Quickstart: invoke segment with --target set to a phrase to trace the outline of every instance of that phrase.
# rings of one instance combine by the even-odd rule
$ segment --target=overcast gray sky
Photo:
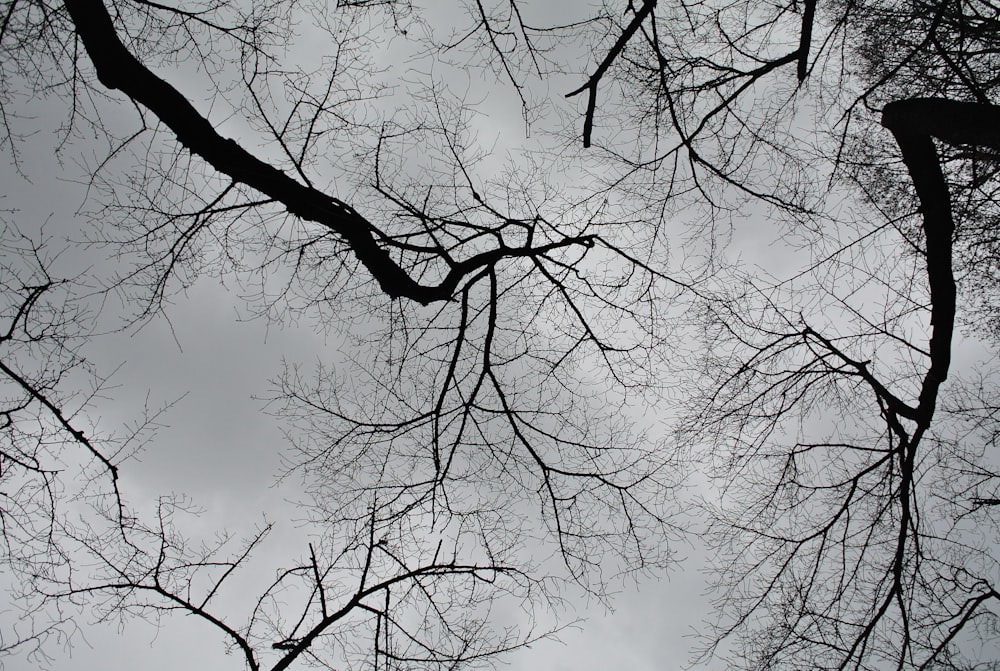
[[[207,536],[220,529],[243,534],[266,518],[277,525],[241,584],[252,586],[307,551],[308,533],[295,521],[301,516],[295,477],[276,483],[286,445],[281,423],[266,412],[264,400],[284,361],[338,363],[351,345],[318,331],[308,318],[282,326],[251,318],[238,284],[203,278],[187,291],[172,296],[167,312],[142,327],[95,337],[84,351],[103,373],[117,369],[107,396],[92,412],[106,431],[135,420],[147,405],[154,408],[177,401],[161,420],[164,427],[142,453],[123,468],[123,493],[128,501],[147,513],[158,497],[170,493],[187,495],[204,513],[188,522],[187,530]],[[580,616],[581,624],[560,634],[559,641],[542,641],[505,659],[514,670],[589,671],[616,669],[646,671],[684,668],[696,643],[691,636],[711,614],[703,574],[705,558],[696,536],[675,549],[681,560],[669,574],[618,585],[609,606],[571,594],[568,617]],[[225,653],[221,637],[199,620],[182,616],[166,617],[158,628],[139,621],[90,625],[93,615],[85,610],[78,618],[82,630],[63,648],[48,648],[51,669],[80,671],[171,670],[181,668],[242,669],[243,658]],[[43,226],[57,248],[65,240],[83,240],[91,223],[78,212],[85,203],[84,173],[68,152],[62,164],[52,152],[62,111],[42,103],[28,108],[40,116],[25,123],[41,131],[22,147],[26,180],[5,161],[0,166],[4,208],[18,211],[14,219],[23,232],[38,236]],[[537,128],[528,139],[516,97],[510,86],[496,86],[479,72],[465,73],[426,61],[400,62],[398,53],[388,49],[379,58],[389,69],[384,77],[399,77],[399,90],[382,105],[405,104],[409,82],[429,73],[478,108],[471,127],[486,157],[479,167],[481,174],[499,173],[515,160],[518,148],[537,139]],[[730,257],[774,275],[791,275],[804,257],[773,239],[781,231],[758,226],[736,229]],[[105,252],[72,245],[55,270],[70,273],[85,267]],[[537,3],[537,23],[572,20],[573,2]],[[531,93],[559,101],[579,75],[572,73],[548,79]],[[988,358],[989,354],[972,344],[956,349],[960,364]],[[664,432],[670,408],[646,418],[652,433]],[[35,661],[15,657],[5,662],[10,669],[35,668]],[[117,326],[113,305],[98,321],[104,329]],[[239,136],[241,121],[231,118],[222,123],[228,133]],[[190,71],[175,78],[178,83],[199,81]],[[694,667],[708,671],[725,668],[722,661]],[[747,221],[764,214],[750,211],[740,213]],[[85,142],[72,149],[85,154]],[[693,486],[683,497],[699,494]]]
[[[315,333],[306,325],[286,328],[240,317],[246,307],[234,291],[205,278],[184,294],[174,298],[165,318],[157,318],[139,330],[96,337],[86,350],[100,370],[118,369],[109,398],[94,415],[108,431],[139,416],[147,403],[153,408],[176,400],[161,422],[166,425],[152,443],[123,470],[124,492],[131,504],[148,508],[160,494],[183,493],[204,511],[199,518],[186,520],[191,533],[226,529],[239,534],[266,517],[278,523],[272,538],[255,562],[262,579],[300,553],[307,541],[296,524],[298,509],[286,501],[296,496],[293,483],[274,484],[285,440],[278,421],[264,412],[264,403],[254,398],[268,395],[268,380],[279,373],[282,357],[303,361],[334,356],[342,344]],[[543,641],[508,657],[510,668],[587,671],[620,667],[638,671],[680,668],[689,657],[692,635],[708,612],[697,548],[679,547],[679,554],[690,557],[667,576],[623,585],[611,604],[613,612],[592,598],[574,603],[569,615],[584,621],[559,635],[559,641]],[[88,626],[94,615],[85,611],[80,615],[81,631],[64,649],[50,648],[51,669],[167,671],[182,668],[240,669],[242,659],[226,655],[221,637],[202,622],[184,615],[165,618],[159,628],[133,619],[120,630],[117,622]],[[59,236],[78,221],[73,213],[83,195],[77,185],[60,180],[61,171],[50,154],[30,157],[35,167],[30,185],[8,171],[0,180],[19,184],[6,201],[22,208],[17,223],[29,233],[29,224],[48,220],[47,233]],[[7,660],[7,669],[34,668],[32,661],[16,658]]]
[[[275,419],[263,412],[268,380],[278,374],[283,359],[308,363],[317,358],[334,362],[344,344],[314,332],[307,321],[285,328],[242,318],[248,311],[237,290],[204,278],[188,291],[173,297],[166,314],[141,328],[94,338],[85,351],[101,372],[117,369],[108,396],[91,412],[105,431],[139,418],[145,405],[156,407],[177,400],[161,421],[165,426],[139,457],[123,468],[123,491],[129,503],[148,511],[159,495],[182,493],[204,512],[197,520],[188,520],[188,531],[208,535],[221,528],[239,534],[265,518],[278,523],[272,538],[253,563],[263,579],[304,551],[307,538],[294,521],[298,509],[287,500],[295,497],[294,482],[274,485],[285,440]],[[611,604],[613,612],[595,600],[574,601],[569,616],[582,618],[580,625],[561,633],[559,641],[544,641],[507,658],[513,669],[587,670],[617,668],[643,670],[679,668],[689,656],[690,635],[707,614],[697,550],[681,547],[677,552],[693,557],[668,576],[623,585]],[[191,617],[168,617],[157,628],[140,621],[91,625],[94,615],[85,610],[77,617],[82,629],[63,648],[48,648],[51,669],[150,670],[186,668],[238,669],[244,665],[238,656],[227,656],[217,633]],[[65,240],[82,241],[93,224],[77,212],[86,205],[81,168],[69,152],[67,163],[58,162],[52,150],[61,110],[44,102],[34,107],[39,134],[21,146],[25,181],[6,160],[0,168],[4,208],[16,210],[15,224],[27,235],[52,235],[54,249]],[[474,101],[491,96],[472,126],[493,153],[496,169],[501,170],[524,139],[525,125],[510,87],[482,89],[477,73],[452,75],[460,94]],[[55,269],[67,275],[102,257],[104,251],[72,246]],[[535,17],[541,24],[554,17],[565,21],[570,3],[543,3],[550,15]],[[39,661],[15,657],[5,661],[7,669],[34,668]],[[99,322],[104,328],[115,326],[115,314],[105,314]],[[547,85],[557,89],[572,80],[554,77]],[[388,56],[383,61],[399,70],[399,64]]]

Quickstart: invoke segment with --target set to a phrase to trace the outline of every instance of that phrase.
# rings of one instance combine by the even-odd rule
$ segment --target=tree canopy
[[[971,669],[997,666],[997,381],[993,354],[998,343],[996,199],[1000,122],[1000,8],[978,0],[835,2],[605,2],[601,7],[506,1],[298,3],[5,0],[0,11],[0,144],[18,179],[31,180],[32,152],[52,150],[85,192],[75,217],[54,236],[27,217],[10,182],[3,240],[0,340],[0,514],[4,564],[22,620],[0,638],[0,651],[40,658],[83,620],[145,618],[170,626],[170,615],[184,612],[217,632],[245,668],[450,668],[485,665],[564,626],[563,598],[605,596],[612,580],[662,576],[683,539],[696,537],[712,548],[715,619],[693,661],[742,668]],[[140,338],[205,278],[238,287],[241,310],[261,320],[325,334],[339,346],[287,357],[262,404],[285,428],[284,478],[299,481],[308,538],[241,607],[239,578],[272,534],[269,521],[212,540],[185,531],[186,498],[163,495],[152,507],[128,474],[147,445],[167,443],[175,409],[150,407],[145,417],[111,430],[96,419],[113,401],[114,375],[91,364],[87,348],[117,332]],[[522,627],[504,625],[497,612],[523,612]],[[772,249],[743,262],[738,255],[764,242]]]

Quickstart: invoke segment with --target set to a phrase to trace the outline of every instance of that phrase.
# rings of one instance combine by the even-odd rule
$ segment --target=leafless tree
[[[84,136],[100,147],[89,170],[93,242],[111,249],[116,264],[93,293],[123,299],[129,329],[157,316],[173,293],[205,274],[239,278],[266,319],[308,314],[358,344],[348,371],[288,369],[277,381],[272,407],[290,426],[290,474],[304,477],[318,532],[306,555],[261,588],[249,612],[238,613],[222,596],[267,536],[267,529],[206,546],[185,538],[180,523],[187,501],[164,499],[152,523],[122,500],[116,478],[128,459],[73,428],[61,406],[44,402],[45,382],[30,383],[22,390],[65,426],[43,440],[80,444],[111,476],[82,519],[45,515],[51,545],[28,561],[18,599],[34,628],[7,647],[28,646],[73,627],[66,609],[86,606],[104,620],[186,613],[217,629],[250,668],[350,664],[392,668],[475,666],[547,632],[490,629],[489,608],[506,600],[529,615],[552,604],[551,580],[562,577],[600,595],[607,577],[661,567],[669,556],[671,460],[632,426],[632,406],[660,385],[653,370],[654,346],[670,331],[657,313],[689,285],[653,268],[632,236],[645,222],[620,216],[625,209],[562,189],[552,166],[490,179],[476,173],[480,157],[468,149],[470,110],[432,80],[422,92],[421,111],[387,112],[369,31],[379,22],[401,36],[422,26],[405,3],[343,3],[338,8],[220,2],[182,8],[157,3],[5,2],[2,28],[5,143],[15,160],[25,151],[21,106],[36,96],[67,103],[59,151],[71,153]],[[528,59],[515,63],[492,11],[475,2],[472,29],[490,44],[531,119],[519,68],[530,61],[537,76],[544,70],[540,43],[573,27],[531,29],[510,3]],[[159,75],[153,64],[168,64],[210,91],[212,113],[200,112],[197,97]],[[319,60],[309,46],[290,55],[302,17],[308,17],[308,40],[325,41]],[[238,141],[221,130],[223,117],[243,119]],[[449,54],[465,46],[461,40],[435,47]],[[34,306],[29,286],[17,305]],[[57,377],[71,364],[54,364]]]
[[[957,324],[964,318],[975,338],[991,336],[971,315],[992,315],[996,305],[993,225],[996,219],[997,7],[981,2],[791,3],[774,5],[700,2],[665,8],[649,1],[633,9],[619,39],[590,81],[583,140],[596,143],[594,98],[603,77],[626,76],[643,93],[632,109],[644,121],[633,148],[611,140],[605,146],[631,166],[621,179],[660,180],[665,186],[651,198],[707,206],[711,226],[723,225],[750,204],[784,224],[785,240],[799,245],[803,271],[785,279],[733,273],[730,286],[705,305],[706,358],[694,371],[704,387],[677,435],[682,444],[704,445],[720,487],[710,506],[718,552],[719,623],[709,653],[721,642],[734,641],[732,663],[750,668],[992,668],[996,663],[997,566],[994,510],[993,372],[980,370],[978,379],[957,379],[952,369]]]
[[[542,598],[551,553],[571,580],[600,593],[603,571],[643,571],[667,561],[674,463],[695,454],[709,464],[720,494],[707,500],[719,559],[719,619],[713,642],[736,641],[733,661],[749,668],[964,668],[994,662],[997,565],[994,556],[996,382],[989,371],[961,380],[952,369],[957,324],[975,336],[995,335],[998,9],[984,0],[853,2],[615,2],[563,23],[537,23],[524,2],[464,2],[465,16],[441,29],[430,9],[403,2],[343,2],[337,8],[210,2],[182,9],[150,2],[5,2],[1,106],[10,152],[19,156],[18,103],[31,93],[69,101],[64,142],[95,131],[105,147],[91,173],[99,240],[118,250],[120,267],[107,288],[126,297],[137,323],[156,315],[173,290],[205,274],[240,278],[269,319],[307,314],[356,345],[342,368],[289,366],[277,380],[270,408],[290,427],[290,474],[303,474],[318,520],[347,544],[316,543],[305,560],[279,576],[242,627],[209,612],[217,591],[263,536],[254,534],[233,556],[194,551],[176,538],[167,502],[157,524],[140,523],[120,505],[82,529],[44,519],[81,552],[96,553],[105,572],[82,581],[54,572],[24,596],[40,608],[91,597],[110,615],[187,610],[219,628],[253,668],[308,657],[324,665],[319,638],[343,641],[358,617],[367,633],[362,654],[370,665],[475,662],[524,640],[483,634],[477,609],[453,609],[451,599]],[[487,177],[474,141],[475,108],[431,76],[411,99],[413,111],[393,112],[378,72],[398,65],[372,56],[389,32],[435,60],[488,71],[515,94],[528,130],[553,108],[531,83],[576,78],[565,97],[581,106],[560,137],[508,172]],[[722,245],[750,214],[797,250],[797,273],[777,279],[730,268]],[[684,379],[683,419],[670,439],[643,435],[634,410]],[[304,595],[291,626],[271,597],[285,589]],[[21,392],[58,422],[69,416],[30,391],[47,387],[32,381]],[[15,328],[19,306],[34,307],[32,288],[11,292]],[[158,73],[156,61],[170,63],[187,88]],[[106,454],[84,441],[84,454]]]

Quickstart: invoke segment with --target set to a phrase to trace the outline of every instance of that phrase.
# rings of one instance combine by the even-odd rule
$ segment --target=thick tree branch
[[[644,0],[643,4],[594,72],[582,86],[566,95],[567,99],[588,90],[588,100],[584,123],[583,136],[583,146],[586,148],[591,146],[591,140],[596,103],[597,88],[602,78],[610,66],[618,57],[644,20],[650,15],[656,4],[656,0]]]
[[[911,133],[928,135],[950,144],[970,144],[1000,150],[1000,106],[981,103],[957,101],[943,98],[913,98],[889,103],[884,107],[881,124],[895,133],[897,129]]]
[[[92,61],[99,79],[109,89],[120,90],[133,100],[149,109],[171,130],[182,145],[234,180],[258,190],[283,204],[291,214],[326,227],[341,237],[372,275],[386,294],[393,298],[408,298],[424,304],[450,299],[464,277],[507,256],[521,256],[533,253],[530,248],[500,248],[452,266],[446,276],[436,285],[422,284],[411,277],[378,243],[373,226],[350,205],[300,183],[276,168],[255,157],[233,140],[223,138],[177,89],[150,71],[132,55],[117,36],[112,19],[101,0],[66,0],[65,5],[75,25],[77,34]],[[565,246],[585,241],[570,238],[555,244]]]
[[[1000,149],[1000,108],[990,105],[929,98],[916,98],[889,103],[883,111],[882,124],[892,132],[900,148],[920,202],[926,245],[928,280],[930,292],[932,332],[929,349],[931,362],[921,389],[917,414],[922,425],[928,425],[934,412],[938,389],[948,375],[956,309],[956,288],[952,266],[954,226],[949,191],[932,138],[951,144],[974,144]]]
[[[814,22],[816,5],[816,0],[805,0],[800,35],[800,41],[798,52],[797,77],[800,82],[804,81],[808,73],[809,54]]]

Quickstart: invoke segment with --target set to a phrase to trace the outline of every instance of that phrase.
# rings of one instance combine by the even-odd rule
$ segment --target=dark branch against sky
[[[718,4],[609,3],[598,9],[475,0],[445,11],[392,1],[308,7],[214,3],[181,8],[145,3],[15,1],[4,4],[2,114],[13,177],[28,185],[41,152],[29,114],[37,100],[62,104],[64,115],[48,131],[71,204],[52,202],[58,234],[25,216],[39,206],[38,190],[6,193],[3,318],[0,340],[6,555],[26,617],[0,647],[38,660],[82,620],[172,622],[183,612],[226,641],[238,667],[285,669],[300,663],[470,667],[542,642],[622,589],[662,580],[688,542],[695,565],[710,564],[715,616],[700,621],[710,602],[686,581],[661,603],[629,591],[616,602],[654,651],[629,668],[661,668],[679,633],[701,635],[703,668],[921,668],[988,660],[997,605],[995,539],[983,537],[997,492],[992,354],[997,329],[995,215],[998,138],[996,9],[987,3]],[[566,667],[609,666],[589,652]],[[60,189],[44,175],[39,190]]]

